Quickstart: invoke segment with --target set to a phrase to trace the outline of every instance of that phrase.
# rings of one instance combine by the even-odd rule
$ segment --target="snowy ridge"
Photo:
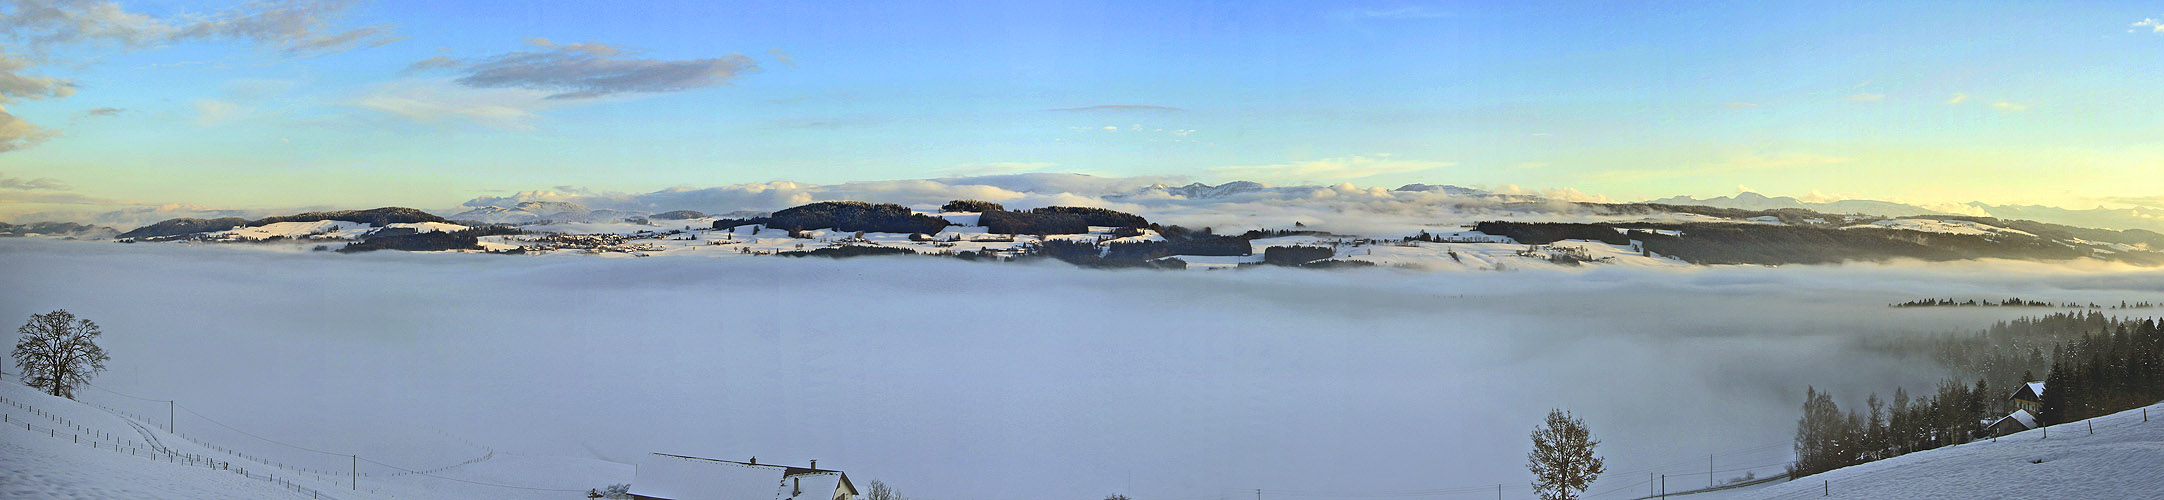
[[[1847,226],[1841,229],[1890,229],[1977,236],[2014,235],[2032,237],[2037,235],[2022,231],[1983,224],[1972,221],[1955,219],[1889,219],[1866,224]]]

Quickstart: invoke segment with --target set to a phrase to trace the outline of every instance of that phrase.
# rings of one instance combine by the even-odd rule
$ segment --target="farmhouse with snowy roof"
[[[755,457],[747,462],[740,462],[657,453],[653,453],[637,465],[634,481],[629,491],[634,499],[645,500],[853,500],[859,493],[842,471],[817,469],[815,460],[807,467],[760,464]]]
[[[2027,382],[2017,387],[2016,392],[2008,398],[2019,408],[2027,411],[2032,415],[2041,413],[2042,395],[2045,389],[2045,382]]]
[[[2001,436],[2037,428],[2037,422],[2034,416],[2025,409],[2016,409],[2007,416],[1996,420],[1987,425],[1986,432],[1991,436]]]

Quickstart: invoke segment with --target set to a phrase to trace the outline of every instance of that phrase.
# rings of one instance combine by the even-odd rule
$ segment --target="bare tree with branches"
[[[12,353],[26,385],[40,389],[52,395],[73,399],[76,389],[105,368],[109,356],[94,341],[102,333],[98,325],[87,319],[79,319],[64,309],[44,314],[33,314],[28,322],[17,330],[21,336]]]

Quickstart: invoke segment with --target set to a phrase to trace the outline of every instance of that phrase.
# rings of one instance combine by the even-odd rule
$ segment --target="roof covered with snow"
[[[2036,401],[2041,401],[2041,397],[2045,390],[2045,382],[2027,382],[2022,388],[2017,390],[2009,399],[2020,399],[2035,398]]]
[[[2037,427],[2037,423],[2035,417],[2026,410],[2017,409],[2007,416],[1993,422],[1988,426],[1995,428],[2010,419],[2020,423],[2024,429],[2032,429]]]

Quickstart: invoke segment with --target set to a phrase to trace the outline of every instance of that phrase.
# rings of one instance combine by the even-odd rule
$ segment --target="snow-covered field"
[[[2038,498],[2094,499],[2164,499],[2164,403],[2097,418],[2022,432],[1991,440],[1926,451],[1832,471],[1769,487],[1738,498],[1770,500],[1816,498],[1929,500],[1933,499]]]
[[[1579,270],[1440,275],[1385,268],[1326,273],[1270,268],[1236,273],[1081,270],[1058,264],[992,266],[941,259],[721,259],[682,257],[591,259],[564,252],[524,258],[422,253],[269,253],[234,247],[0,240],[0,319],[64,308],[102,324],[112,368],[96,380],[83,399],[163,422],[166,404],[128,397],[180,400],[177,428],[199,443],[166,443],[208,457],[227,449],[333,475],[297,480],[333,496],[350,454],[443,477],[404,475],[364,460],[361,498],[563,498],[630,478],[626,465],[649,451],[799,464],[815,458],[863,483],[879,478],[914,499],[961,500],[1124,494],[1140,499],[1245,499],[1255,489],[1349,494],[1502,485],[1507,496],[1523,497],[1525,432],[1550,408],[1567,407],[1591,423],[1615,472],[1593,489],[1616,499],[1645,491],[1648,473],[1696,482],[1779,468],[1805,384],[1834,391],[1847,406],[1870,392],[1934,384],[1940,371],[1853,350],[1859,337],[1978,327],[2029,312],[1992,308],[1889,309],[1883,304],[1932,295],[2000,297],[2048,288],[2059,301],[2159,300],[2164,282],[2159,272],[1995,262],[1924,266],[1672,268],[1593,266]],[[72,485],[168,484],[144,471],[69,475],[108,466],[111,452],[0,428],[7,478],[11,498],[47,498]],[[174,481],[167,498],[194,498],[239,476]],[[1359,247],[1360,257],[1396,259],[1397,246]],[[232,497],[281,498],[272,490],[233,489]],[[131,426],[76,417],[108,433]]]
[[[2011,229],[1992,226],[1965,220],[1907,219],[1888,219],[1866,224],[1843,227],[1843,229],[1892,229],[1964,235],[1987,236],[2003,234],[2034,237],[2032,233]]]

